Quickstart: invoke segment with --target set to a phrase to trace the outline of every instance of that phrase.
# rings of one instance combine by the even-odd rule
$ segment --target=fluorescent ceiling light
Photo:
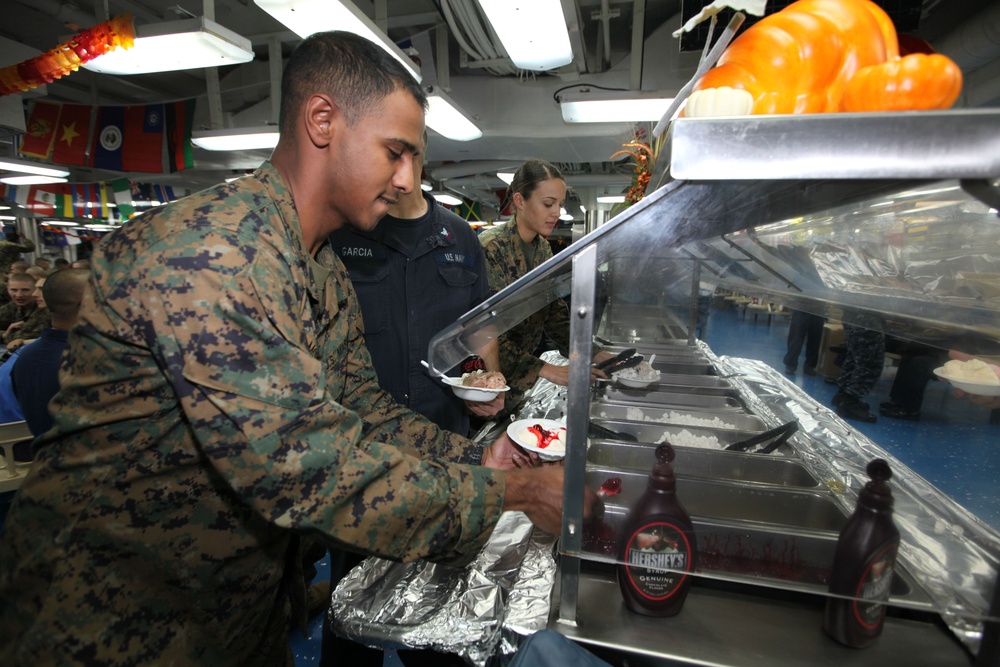
[[[565,208],[561,208],[560,215],[560,220],[566,221],[570,221],[574,219],[572,214],[568,213]]]
[[[96,231],[112,231],[118,229],[119,227],[115,225],[103,224],[88,224],[83,226],[84,230],[85,229]]]
[[[255,4],[298,35],[304,38],[316,32],[332,30],[343,30],[357,34],[370,40],[385,50],[407,68],[419,83],[421,79],[420,68],[360,10],[348,0],[254,0]]]
[[[442,136],[457,141],[469,141],[482,137],[483,133],[440,89],[434,86],[427,87],[428,107],[425,119],[426,125]]]
[[[433,193],[433,197],[439,202],[445,205],[451,206],[455,206],[459,205],[463,203],[461,199],[452,195],[445,193]]]
[[[279,131],[277,126],[262,126],[258,127],[199,131],[192,132],[192,143],[201,148],[212,151],[228,151],[266,149],[272,149],[277,145],[279,137]]]
[[[515,175],[515,172],[497,172],[497,177],[509,186],[512,182]]]
[[[40,224],[50,226],[65,226],[74,227],[79,226],[77,222],[72,221],[68,220],[45,220]]]
[[[39,185],[46,184],[63,183],[67,182],[67,178],[50,176],[34,175],[24,175],[20,176],[9,176],[0,178],[0,183],[12,185]]]
[[[0,160],[0,170],[4,170],[26,174],[33,174],[45,176],[60,177],[68,176],[70,172],[62,168],[55,168],[26,161],[4,158]]]
[[[599,97],[594,93],[571,93],[560,95],[559,99],[563,120],[567,122],[583,123],[592,122],[658,122],[674,100],[660,91],[623,91],[614,95],[602,90]]]
[[[182,20],[136,26],[134,45],[131,49],[120,48],[95,58],[82,66],[86,69],[107,74],[124,75],[204,68],[238,64],[251,61],[254,57],[250,40],[205,17],[196,17]]]
[[[429,192],[434,189],[431,183],[425,180],[422,180],[420,186],[422,191]]]
[[[625,200],[625,195],[603,195],[596,198],[598,203],[610,204],[623,203]]]
[[[573,55],[561,0],[478,0],[509,57],[515,66],[522,69],[545,71],[572,63]]]
[[[17,219],[16,216],[8,215],[0,215],[0,220],[12,221]]]

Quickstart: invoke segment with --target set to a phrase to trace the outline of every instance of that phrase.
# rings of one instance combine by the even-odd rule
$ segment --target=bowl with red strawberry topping
[[[566,451],[566,427],[564,423],[556,420],[536,418],[518,420],[511,423],[507,428],[507,434],[513,441],[527,451],[535,452],[543,461],[552,461],[564,458]]]

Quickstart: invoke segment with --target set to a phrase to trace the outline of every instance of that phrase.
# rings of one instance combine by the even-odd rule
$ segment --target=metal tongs
[[[787,441],[789,437],[797,431],[799,426],[796,420],[752,437],[745,440],[734,443],[726,447],[725,450],[730,451],[745,451],[757,445],[771,440],[771,442],[759,450],[751,453],[762,454],[770,454]]]
[[[610,377],[614,372],[635,366],[642,362],[644,359],[643,355],[636,354],[636,348],[630,348],[623,351],[614,357],[594,365],[596,369],[604,371],[606,375]]]

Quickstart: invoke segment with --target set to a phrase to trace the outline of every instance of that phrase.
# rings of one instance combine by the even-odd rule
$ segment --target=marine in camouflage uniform
[[[266,162],[253,176],[216,187],[143,216],[104,239],[94,256],[91,284],[64,360],[60,393],[50,403],[57,427],[39,440],[34,465],[10,510],[0,551],[0,665],[80,664],[279,665],[292,663],[287,641],[288,600],[305,596],[297,546],[300,535],[393,558],[465,559],[480,550],[500,514],[504,492],[503,474],[480,466],[444,465],[441,461],[474,460],[478,447],[398,406],[379,388],[365,347],[359,306],[345,268],[327,244],[310,258],[290,191],[274,167]]]
[[[51,326],[51,315],[48,309],[36,306],[27,317],[23,318],[24,325],[5,334],[2,341],[7,344],[15,340],[21,340],[26,341],[38,338],[45,329]],[[16,305],[12,303],[10,305]]]
[[[556,299],[499,337],[499,353],[500,369],[505,376],[511,389],[506,398],[505,412],[513,411],[536,381],[544,363],[535,353],[545,334],[554,342],[563,356],[569,357],[570,322],[567,304],[561,299]],[[480,234],[479,238],[484,250],[491,292],[495,294],[553,256],[551,248],[544,237],[536,235],[531,244],[534,254],[533,262],[529,262],[522,248],[522,243],[514,217],[505,224],[490,228]]]
[[[30,301],[25,305],[19,306],[16,302],[12,301],[0,307],[0,334],[5,333],[7,329],[12,323],[25,321],[33,315],[37,311],[41,310],[37,305],[33,296]]]
[[[6,276],[9,272],[11,264],[19,260],[22,253],[27,253],[35,251],[35,245],[30,239],[18,242],[5,240],[0,240],[0,276]]]

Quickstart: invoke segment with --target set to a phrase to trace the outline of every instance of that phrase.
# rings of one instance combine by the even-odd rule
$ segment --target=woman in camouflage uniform
[[[550,163],[540,160],[530,160],[519,167],[508,189],[508,199],[517,210],[507,224],[484,231],[479,237],[485,253],[491,291],[494,295],[554,255],[546,239],[557,225],[566,196],[566,183],[558,169]],[[506,400],[506,411],[513,411],[539,377],[563,386],[568,385],[568,366],[559,366],[543,362],[535,353],[545,334],[557,345],[562,356],[569,356],[569,316],[566,302],[558,298],[500,336],[500,367],[511,388]],[[596,370],[591,371],[595,377],[604,377],[603,373]]]

